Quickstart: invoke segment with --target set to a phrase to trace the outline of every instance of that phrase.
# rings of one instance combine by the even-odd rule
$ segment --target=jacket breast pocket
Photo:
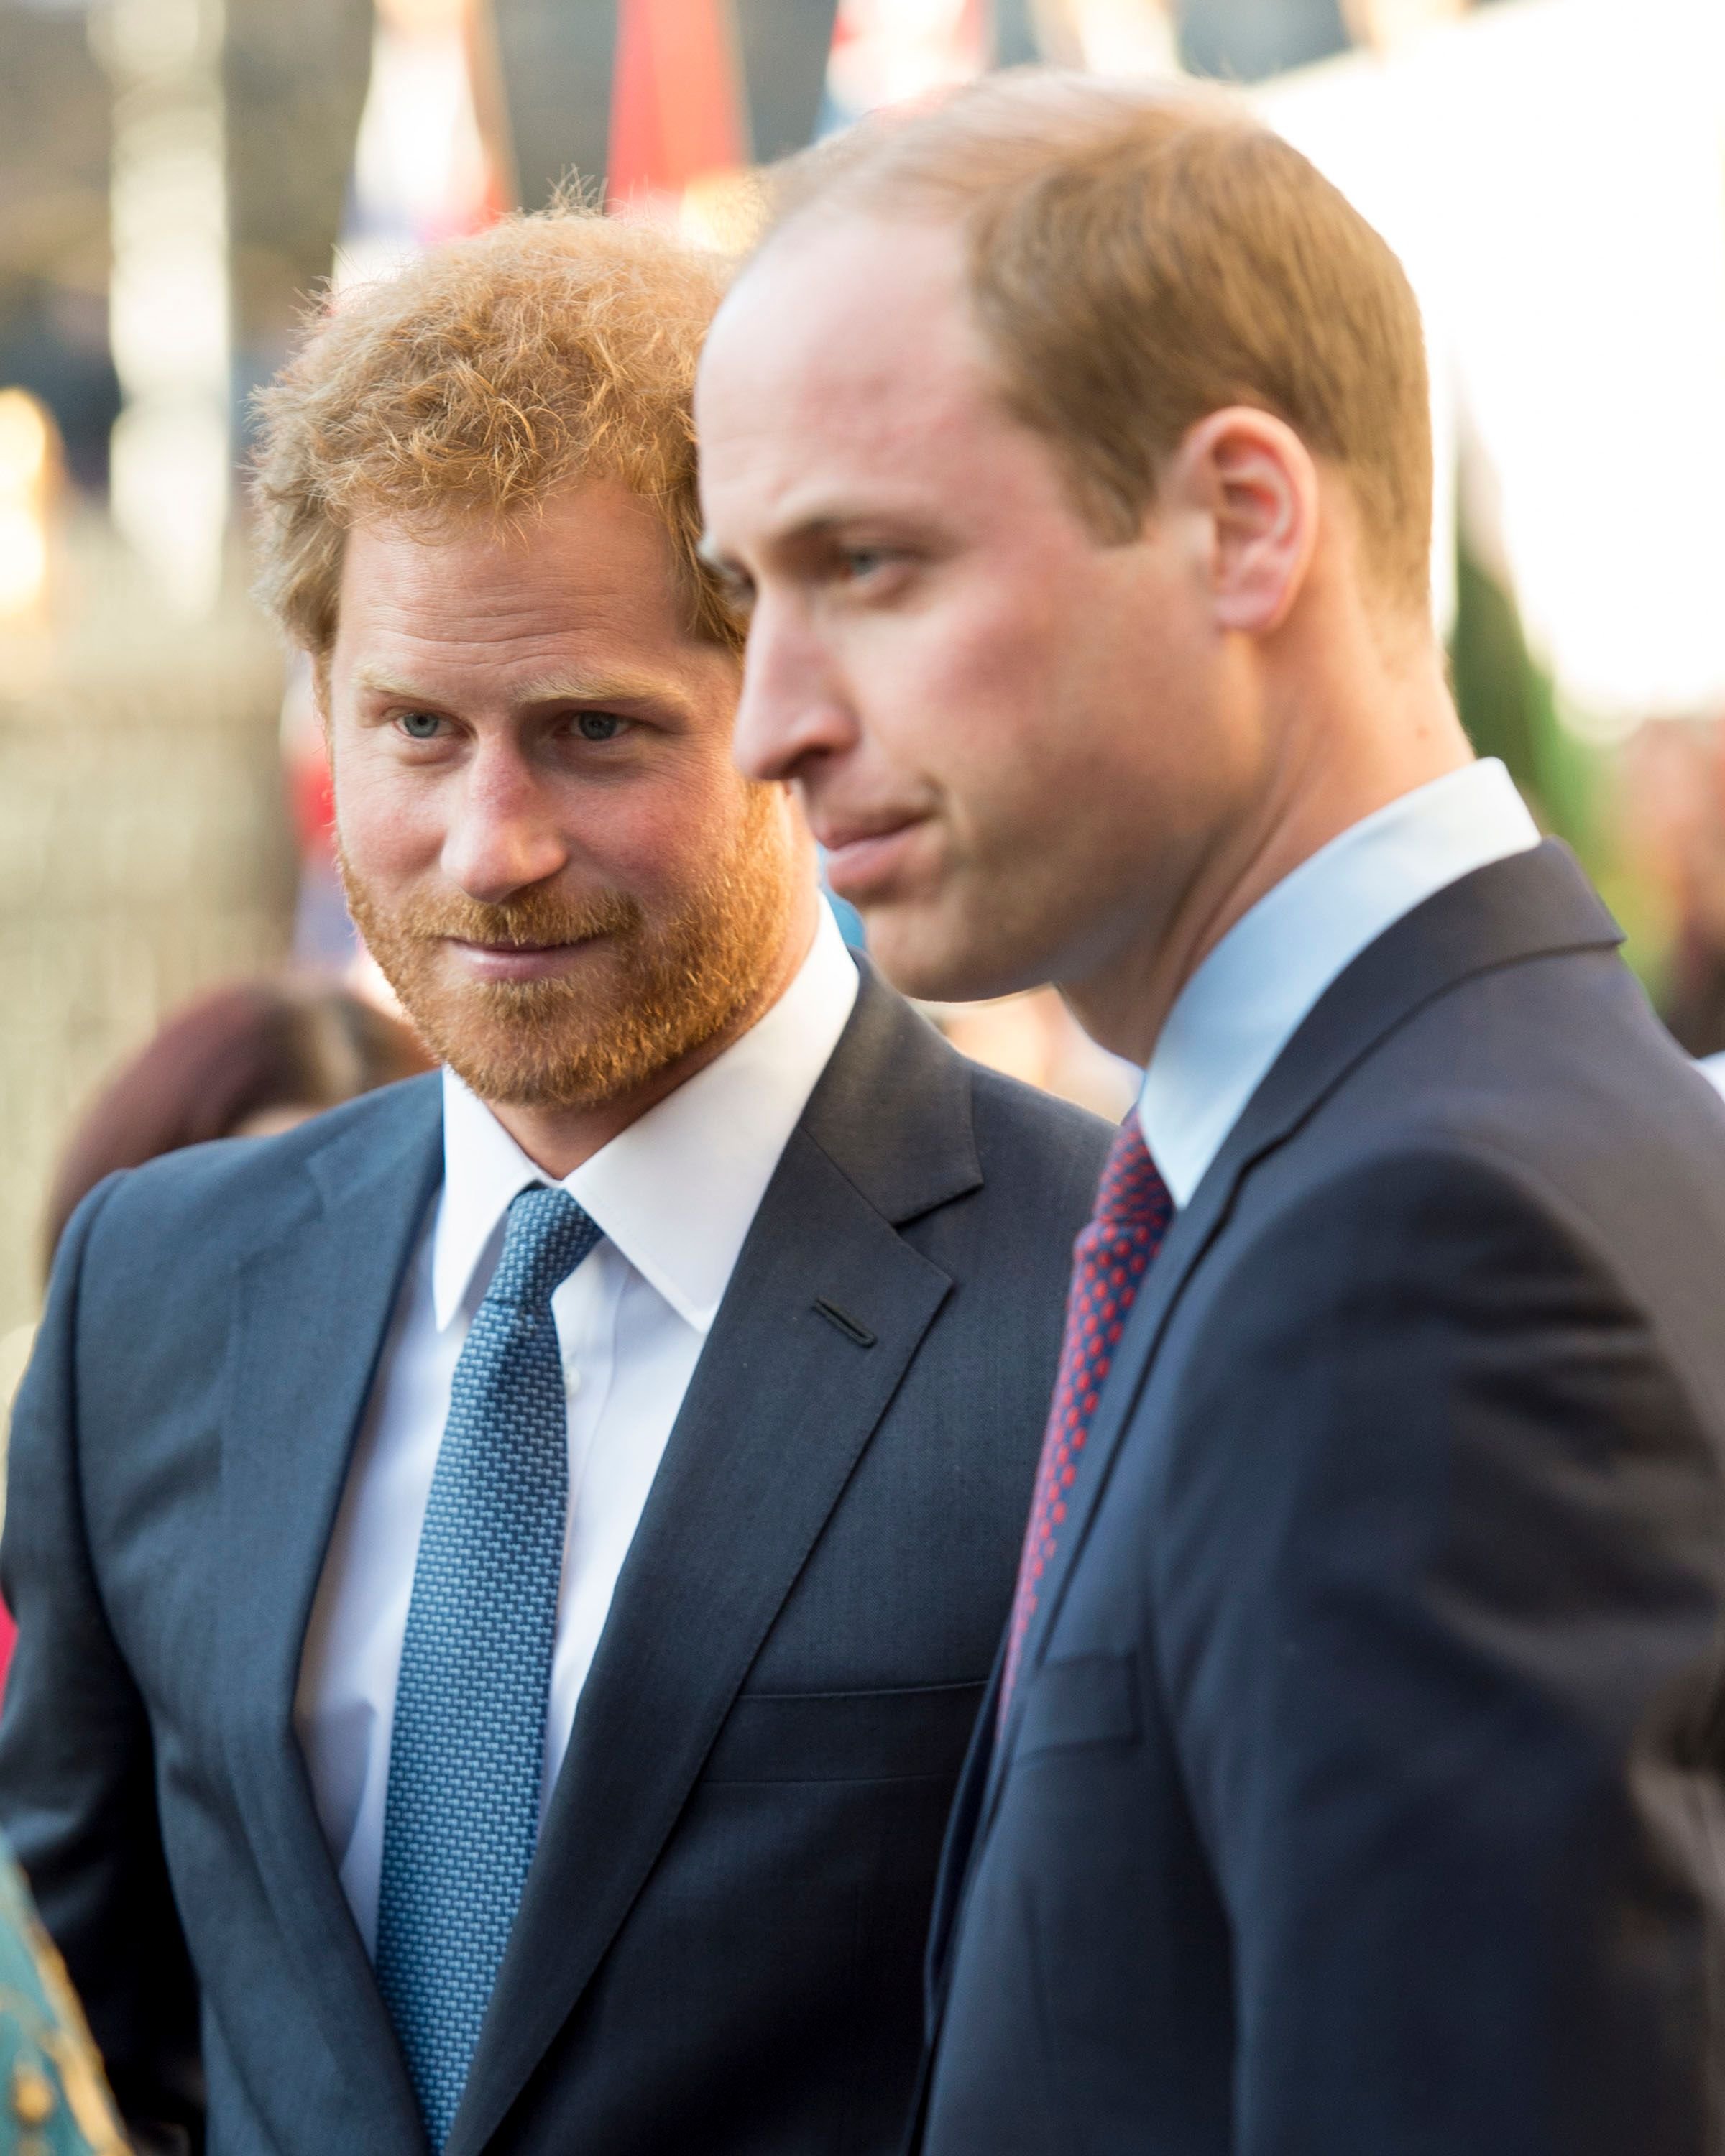
[[[981,1681],[926,1686],[810,1693],[742,1693],[736,1702],[710,1755],[703,1779],[709,1784],[865,1781],[895,1779],[952,1779],[959,1770],[985,1686]]]
[[[1106,1746],[1125,1746],[1138,1743],[1142,1729],[1136,1656],[1130,1654],[1094,1653],[1046,1662],[1033,1675],[1026,1696],[1023,1719],[1013,1750],[1020,1760],[1039,1753]]]

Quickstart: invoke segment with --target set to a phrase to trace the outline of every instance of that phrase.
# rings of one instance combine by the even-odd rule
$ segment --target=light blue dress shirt
[[[1541,835],[1502,762],[1487,758],[1417,788],[1349,828],[1294,870],[1241,917],[1201,963],[1173,1004],[1145,1073],[1138,1110],[1147,1142],[1178,1208],[1187,1204],[1261,1081],[1326,989],[1368,945],[1425,899],[1473,870],[1537,846]]]

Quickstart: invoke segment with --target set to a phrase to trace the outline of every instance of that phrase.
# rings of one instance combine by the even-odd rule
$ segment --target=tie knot
[[[485,1300],[526,1309],[545,1306],[556,1290],[593,1249],[603,1235],[598,1224],[565,1189],[534,1184],[517,1194],[509,1207],[504,1244]]]
[[[1092,1217],[1092,1225],[1104,1234],[1142,1235],[1159,1240],[1166,1229],[1173,1210],[1172,1198],[1147,1147],[1137,1108],[1129,1111],[1116,1134],[1101,1178]]]

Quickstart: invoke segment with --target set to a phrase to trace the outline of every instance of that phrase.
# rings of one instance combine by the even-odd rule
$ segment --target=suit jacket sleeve
[[[1194,1803],[1233,1925],[1239,2040],[1235,2148],[1247,2156],[1381,2156],[1466,2149],[1471,2156],[1574,2156],[1592,2150],[1676,2156],[1714,2147],[1724,1823],[1718,1742],[1725,1526],[1719,1456],[1649,1313],[1572,1210],[1507,1168],[1471,1156],[1384,1160],[1291,1208],[1246,1250],[1190,1360],[1154,1569],[1160,1662]]]
[[[80,1483],[79,1401],[80,1363],[99,1358],[99,1342],[80,1354],[78,1318],[81,1278],[93,1230],[117,1183],[110,1181],[86,1200],[62,1240],[44,1322],[13,1415],[0,1585],[19,1628],[0,1722],[0,1820],[30,1883],[45,1928],[64,1958],[131,2133],[141,2149],[182,2150],[199,2145],[201,2094],[195,1991],[159,1836],[151,1736],[144,1706],[109,1626],[86,1535]]]

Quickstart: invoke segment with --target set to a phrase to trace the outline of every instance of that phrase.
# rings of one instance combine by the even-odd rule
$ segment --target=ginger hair
[[[735,650],[742,634],[697,552],[701,528],[691,396],[700,345],[726,282],[723,261],[642,223],[613,221],[579,208],[557,207],[426,251],[393,279],[345,293],[316,312],[295,356],[255,402],[262,428],[252,470],[259,557],[256,593],[287,634],[323,666],[335,642],[346,532],[357,520],[388,516],[435,529],[475,511],[516,526],[555,492],[601,476],[622,480],[662,517],[688,595],[692,629]]]
[[[1357,512],[1364,573],[1394,605],[1428,613],[1433,485],[1428,384],[1420,317],[1409,281],[1388,244],[1303,156],[1223,92],[1113,84],[1042,69],[989,78],[907,121],[886,115],[788,162],[778,186],[765,246],[789,223],[829,213],[940,218],[959,225],[966,244],[969,295],[1009,408],[1061,454],[1087,520],[1102,538],[1129,539],[1153,507],[1160,475],[1189,429],[1210,413],[1236,403],[1268,410],[1346,478]]]

